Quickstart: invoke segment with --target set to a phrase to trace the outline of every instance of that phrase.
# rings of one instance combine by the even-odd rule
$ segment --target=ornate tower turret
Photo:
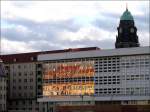
[[[126,10],[121,17],[119,27],[117,28],[118,32],[118,36],[116,36],[116,40],[115,47],[118,48],[122,48],[135,47],[139,47],[139,43],[137,33],[137,29],[134,25],[134,21],[133,17],[130,12],[129,12],[127,8],[126,9]]]

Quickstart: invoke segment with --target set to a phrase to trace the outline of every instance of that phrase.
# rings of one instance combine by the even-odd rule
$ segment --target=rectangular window
[[[18,75],[21,76],[21,72],[19,72]]]
[[[30,79],[30,82],[33,82],[33,79]]]
[[[27,82],[27,79],[24,79],[24,82]]]

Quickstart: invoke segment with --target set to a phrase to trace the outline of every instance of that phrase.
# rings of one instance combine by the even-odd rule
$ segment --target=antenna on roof
[[[128,4],[126,2],[126,10],[128,10]]]
[[[1,41],[2,37],[0,35],[0,60],[2,60],[1,57],[1,48],[2,50],[1,46],[2,40]]]
[[[0,37],[0,56],[1,54],[1,35]]]

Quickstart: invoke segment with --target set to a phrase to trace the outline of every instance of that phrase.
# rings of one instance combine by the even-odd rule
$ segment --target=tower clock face
[[[132,33],[134,33],[134,28],[131,28],[130,31]]]
[[[122,33],[122,28],[119,28],[119,33]]]

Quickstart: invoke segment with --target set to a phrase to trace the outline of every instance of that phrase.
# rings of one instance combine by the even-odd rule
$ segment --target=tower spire
[[[128,4],[126,2],[126,10],[128,10]]]

